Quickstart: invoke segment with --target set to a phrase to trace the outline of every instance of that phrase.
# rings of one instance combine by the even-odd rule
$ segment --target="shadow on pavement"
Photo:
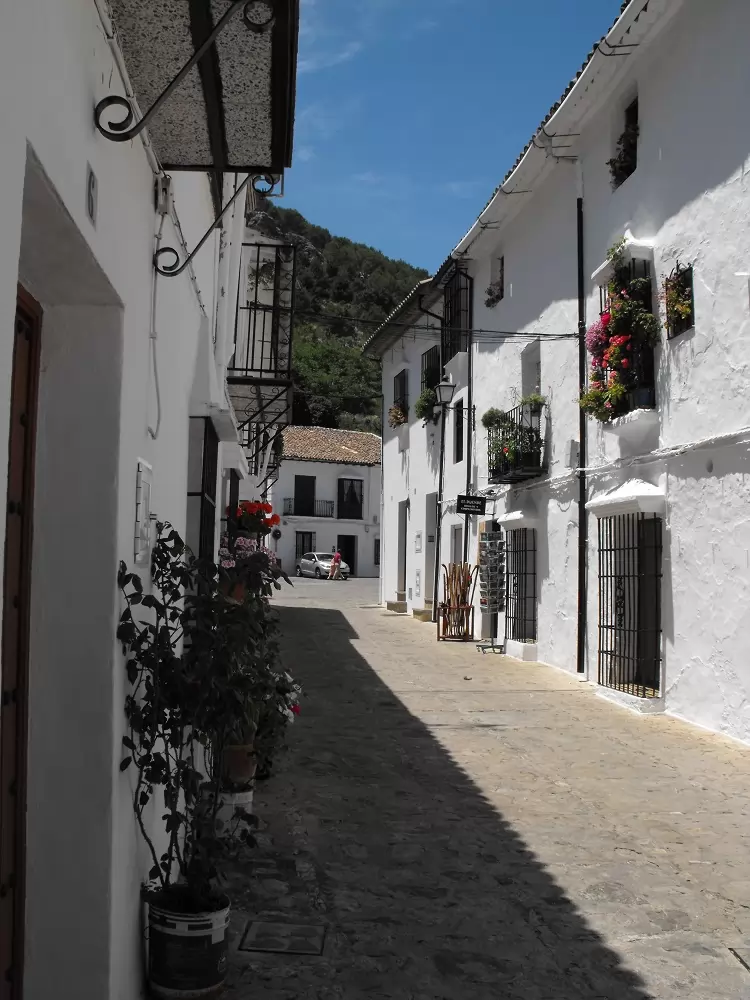
[[[237,879],[236,901],[245,918],[326,926],[325,946],[320,957],[238,953],[245,970],[233,996],[258,1000],[392,998],[403,1000],[648,1000],[642,982],[603,942],[517,834],[427,730],[394,696],[351,644],[356,635],[344,615],[335,610],[281,607],[285,660],[304,688],[303,714],[289,735],[290,748],[273,780],[257,791],[258,811],[270,837],[241,889]]]

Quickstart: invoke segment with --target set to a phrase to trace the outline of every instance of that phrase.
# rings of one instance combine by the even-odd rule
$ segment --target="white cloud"
[[[304,73],[313,72],[332,67],[347,62],[352,59],[362,50],[363,44],[358,41],[351,41],[337,51],[325,51],[313,52],[305,58],[301,58],[298,62],[298,73]]]

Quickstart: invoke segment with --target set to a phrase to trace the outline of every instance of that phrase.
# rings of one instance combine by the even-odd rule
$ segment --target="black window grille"
[[[289,378],[291,369],[293,322],[296,273],[296,248],[288,245],[244,244],[242,250],[241,274],[244,283],[238,291],[234,353],[227,370],[228,378],[233,381],[250,378]]]
[[[671,339],[685,332],[693,327],[695,322],[694,295],[694,283],[693,266],[682,267],[678,261],[675,268],[665,280],[664,288],[666,303],[667,337]]]
[[[661,624],[662,520],[657,516],[640,512],[599,519],[599,639],[598,684],[640,697],[657,697],[661,687]]]
[[[536,549],[536,530],[532,528],[517,528],[506,532],[505,546],[506,564],[506,597],[505,638],[520,642],[537,642]]]
[[[632,347],[630,388],[627,394],[627,410],[656,407],[654,349],[650,345],[634,343]],[[636,279],[645,279],[646,282],[638,293],[643,304],[649,311],[653,312],[653,285],[650,261],[645,260],[632,259],[617,270],[614,281],[623,288]],[[610,307],[610,295],[608,286],[600,286],[600,314],[608,312]],[[609,378],[609,370],[605,368],[605,377]]]
[[[421,390],[435,389],[441,379],[440,352],[440,347],[436,345],[422,354],[421,361]]]
[[[363,515],[363,480],[353,479],[338,479],[338,518],[343,519],[354,519],[361,520]]]
[[[316,533],[312,532],[296,532],[295,553],[295,559],[299,560],[303,555],[315,551],[316,547]]]
[[[473,281],[465,272],[457,268],[446,284],[444,290],[444,306],[442,323],[441,350],[443,366],[454,357],[457,353],[468,350],[469,332],[472,326],[472,297]]]
[[[409,404],[408,381],[408,370],[404,369],[394,377],[393,406],[401,409],[406,414],[408,414]]]
[[[526,403],[504,412],[497,412],[495,422],[488,428],[488,477],[490,483],[511,483],[539,477],[545,470],[545,439],[546,422],[544,418],[545,403]]]
[[[464,412],[463,401],[461,401],[453,407],[454,417],[454,463],[462,462],[464,457]]]
[[[638,162],[638,142],[640,129],[639,120],[639,103],[637,98],[626,107],[624,115],[624,129],[618,140],[616,154],[608,163],[611,173],[613,188],[617,188],[635,172]]]
[[[188,464],[188,543],[200,558],[213,560],[215,553],[218,460],[218,437],[210,418],[191,418]]]
[[[380,566],[380,538],[374,538],[374,566]]]

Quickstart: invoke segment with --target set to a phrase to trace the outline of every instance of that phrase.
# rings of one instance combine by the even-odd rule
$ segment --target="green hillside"
[[[256,212],[249,217],[248,224],[265,235],[295,244],[297,248],[297,280],[293,363],[295,388],[294,423],[319,425],[380,432],[381,407],[380,402],[381,386],[379,362],[362,357],[361,346],[375,328],[374,321],[381,322],[427,272],[401,261],[394,260],[374,249],[342,237],[333,237],[328,230],[310,223],[296,210],[280,208],[263,198]]]

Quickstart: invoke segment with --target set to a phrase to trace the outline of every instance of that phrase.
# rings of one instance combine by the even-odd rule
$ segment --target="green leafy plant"
[[[520,399],[520,405],[525,406],[529,406],[533,412],[538,412],[547,403],[547,399],[545,396],[538,393],[530,393]]]
[[[503,421],[507,419],[505,412],[495,408],[489,408],[483,415],[481,419],[484,427],[488,430],[491,428],[502,426]]]
[[[259,686],[265,682],[276,656],[269,625],[272,614],[265,593],[276,584],[269,560],[261,553],[254,554],[254,575],[262,584],[244,601],[231,600],[221,589],[219,570],[212,562],[196,560],[169,523],[158,523],[149,594],[140,578],[121,563],[117,580],[125,604],[116,633],[126,656],[126,673],[131,687],[124,704],[129,731],[122,741],[127,753],[121,761],[120,771],[135,771],[132,802],[137,823],[151,856],[149,897],[182,912],[196,912],[222,905],[222,896],[216,886],[217,866],[226,849],[226,837],[218,820],[221,754],[240,727],[245,726]],[[160,854],[156,849],[157,838],[145,818],[158,789],[161,793],[166,846]]]
[[[499,279],[488,286],[485,291],[485,307],[492,308],[504,299],[504,279]]]
[[[390,406],[388,413],[388,423],[391,428],[395,429],[407,423],[408,419],[408,415],[404,408],[398,405]]]
[[[637,164],[637,157],[639,130],[638,124],[633,123],[625,127],[617,142],[617,150],[615,156],[606,162],[610,171],[612,187],[616,190],[635,171]]]
[[[417,399],[414,406],[414,412],[416,417],[426,422],[431,421],[435,422],[439,417],[439,410],[436,417],[435,412],[437,405],[437,397],[434,389],[430,388],[425,388]]]

